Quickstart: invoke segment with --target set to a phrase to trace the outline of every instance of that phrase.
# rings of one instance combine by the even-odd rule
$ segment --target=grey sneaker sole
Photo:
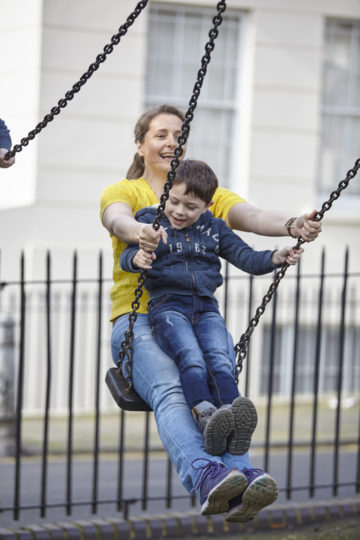
[[[274,479],[266,473],[253,481],[244,492],[241,505],[230,510],[226,516],[224,521],[231,522],[246,522],[254,519],[260,510],[273,503],[278,498],[278,486]]]
[[[204,446],[207,453],[211,455],[221,455],[227,450],[228,442],[228,437],[235,428],[235,419],[231,410],[227,408],[220,408],[212,415],[203,434],[204,436]]]
[[[234,417],[235,425],[234,431],[231,434],[228,441],[228,451],[234,455],[242,455],[249,449],[252,435],[256,427],[258,418],[255,407],[251,400],[245,397],[238,397],[233,402],[231,408]]]
[[[245,490],[247,483],[245,475],[239,470],[232,470],[222,481],[217,484],[209,494],[207,500],[201,507],[201,515],[211,515],[223,513],[229,511],[229,501],[233,498],[241,494]]]

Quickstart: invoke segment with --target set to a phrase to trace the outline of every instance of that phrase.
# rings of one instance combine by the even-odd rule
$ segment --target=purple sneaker
[[[204,458],[197,458],[192,463],[192,467],[197,470],[201,471],[192,490],[193,495],[198,489],[201,507],[201,515],[209,515],[227,512],[230,508],[229,504],[231,499],[233,499],[242,493],[246,487],[247,481],[243,472],[236,468],[231,469],[227,469],[224,464]],[[197,467],[194,464],[198,462],[205,462],[205,465]]]
[[[242,493],[235,497],[230,502],[230,508],[225,517],[225,521],[230,522],[246,522],[255,518],[259,511],[265,507],[271,504],[277,499],[278,493],[278,486],[274,479],[269,475],[260,469],[245,469],[241,471],[245,476],[247,480],[247,487]]]
[[[235,426],[228,440],[228,452],[234,455],[243,455],[250,447],[252,435],[256,427],[258,418],[255,406],[249,398],[240,396],[232,402],[231,409],[234,419]]]

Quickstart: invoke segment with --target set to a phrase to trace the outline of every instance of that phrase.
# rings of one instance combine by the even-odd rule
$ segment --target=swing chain
[[[4,157],[5,160],[9,160],[10,158],[14,157],[16,153],[22,151],[23,147],[28,145],[42,129],[46,127],[49,122],[53,120],[56,115],[60,114],[62,108],[66,107],[69,101],[73,99],[76,93],[80,91],[82,87],[106,59],[109,54],[111,54],[115,46],[119,43],[121,39],[127,32],[129,28],[135,21],[144,8],[145,8],[149,0],[140,0],[134,10],[127,18],[125,23],[119,27],[118,32],[111,37],[111,43],[106,44],[103,50],[104,52],[97,55],[96,60],[90,65],[88,69],[72,87],[72,89],[66,92],[64,98],[59,100],[57,106],[52,107],[50,113],[45,116],[42,121],[38,123],[34,129],[30,131],[26,137],[22,138],[20,144],[14,146]]]
[[[248,327],[241,337],[239,341],[235,346],[235,351],[237,359],[235,373],[236,381],[238,384],[238,379],[243,367],[243,363],[246,358],[248,350],[250,338],[261,317],[264,312],[267,305],[271,300],[278,287],[279,283],[285,275],[289,265],[288,263],[284,263],[279,271],[276,273],[275,277],[263,299],[260,305],[256,310],[255,315],[250,321]],[[345,179],[339,182],[337,189],[332,192],[331,193],[328,200],[324,202],[320,211],[316,213],[316,214],[312,221],[321,221],[325,213],[331,208],[334,201],[338,199],[342,191],[346,189],[351,179],[355,177],[360,167],[360,158],[357,159],[353,168],[348,171]],[[298,249],[305,241],[300,236],[294,249]]]
[[[183,153],[183,148],[186,144],[190,130],[190,124],[193,119],[194,113],[206,73],[208,65],[211,59],[211,54],[215,46],[214,42],[218,35],[218,28],[222,22],[222,15],[226,9],[226,0],[221,0],[217,5],[217,15],[212,18],[213,25],[208,35],[210,39],[205,45],[205,53],[201,60],[201,66],[197,74],[197,79],[194,85],[192,94],[182,127],[180,136],[178,138],[178,145],[174,151],[174,158],[171,162],[163,192],[161,196],[154,221],[152,225],[156,232],[160,227],[160,222],[164,212],[166,202],[169,196],[169,192],[176,175],[176,170],[179,164],[179,159]],[[133,388],[132,371],[132,352],[133,330],[134,324],[137,318],[137,311],[139,307],[146,276],[146,271],[142,270],[138,279],[138,285],[135,291],[135,300],[131,303],[132,311],[129,315],[129,326],[124,335],[125,339],[122,343],[119,358],[118,368],[121,372],[124,361],[126,361],[124,366],[126,373],[125,377],[129,391]]]

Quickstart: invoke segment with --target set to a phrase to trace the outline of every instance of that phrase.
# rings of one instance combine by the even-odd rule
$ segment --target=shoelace
[[[195,494],[201,483],[208,477],[213,479],[217,475],[220,470],[225,468],[224,464],[204,458],[196,458],[191,464],[193,469],[201,471],[197,478],[197,479],[191,491],[192,494]],[[207,462],[204,466],[197,467],[194,465],[198,462]]]
[[[244,468],[245,469],[241,469],[241,471],[245,476],[247,480],[248,485],[258,473],[262,473],[263,475],[263,470],[261,469],[254,468],[250,469]]]

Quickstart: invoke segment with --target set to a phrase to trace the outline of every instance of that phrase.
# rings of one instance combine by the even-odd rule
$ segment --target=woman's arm
[[[154,251],[157,247],[161,237],[166,244],[167,236],[165,230],[161,227],[157,232],[153,229],[152,224],[139,223],[134,217],[131,208],[126,203],[120,202],[116,202],[111,204],[103,211],[102,222],[105,227],[110,233],[118,238],[123,242],[129,244],[133,244],[138,243],[143,250],[150,252]]]
[[[304,241],[309,242],[315,239],[321,231],[321,223],[312,221],[316,214],[316,210],[295,218],[289,227],[289,216],[279,212],[259,209],[245,202],[234,205],[228,213],[226,224],[234,229],[266,236],[286,236],[301,237]]]
[[[142,225],[136,221],[130,207],[126,203],[116,202],[111,204],[103,211],[102,222],[104,226],[110,233],[118,238],[122,241],[129,244],[139,242],[139,236]]]

